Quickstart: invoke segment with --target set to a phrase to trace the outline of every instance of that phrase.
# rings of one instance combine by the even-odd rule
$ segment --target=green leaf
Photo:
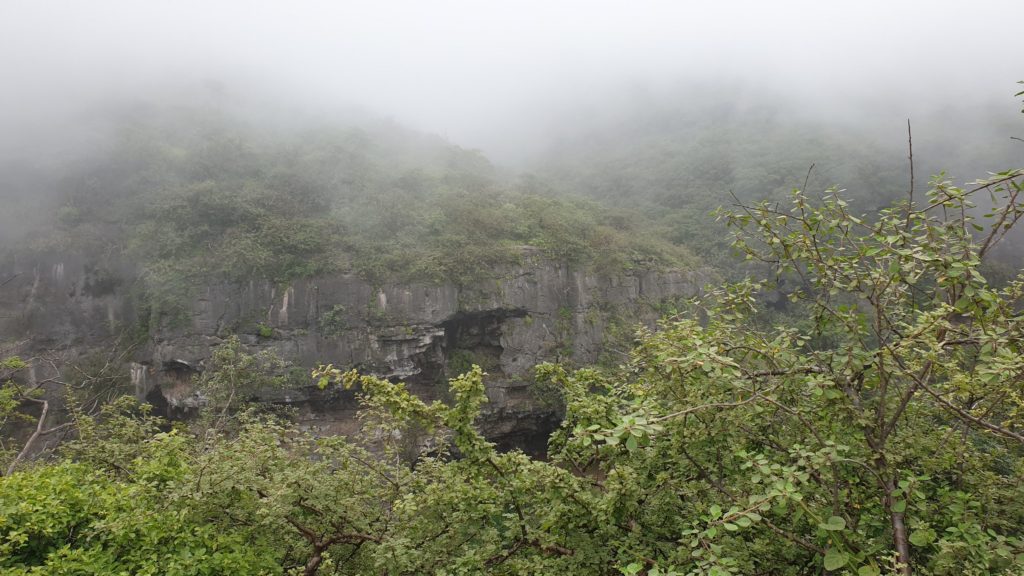
[[[846,521],[842,517],[836,516],[830,516],[826,522],[819,524],[819,527],[825,530],[832,531],[840,531],[846,529]]]
[[[709,509],[709,513],[712,520],[716,520],[721,517],[722,511],[719,505],[712,505]]]
[[[867,565],[861,566],[858,570],[858,576],[879,576],[880,572],[879,568],[873,565]]]
[[[844,552],[833,548],[826,553],[824,560],[824,567],[826,570],[833,571],[838,569],[846,565],[849,559],[848,555]]]
[[[905,500],[900,500],[893,503],[892,510],[897,513],[901,513],[905,512],[907,504]]]
[[[638,574],[644,565],[638,562],[633,562],[626,566],[621,569],[623,574],[628,576]]]
[[[932,542],[936,538],[937,534],[932,529],[919,529],[910,534],[909,540],[913,545],[921,547],[926,546]]]

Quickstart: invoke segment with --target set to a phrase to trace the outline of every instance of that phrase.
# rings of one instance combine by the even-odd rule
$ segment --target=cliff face
[[[10,353],[32,356],[44,352],[58,364],[70,364],[92,354],[112,356],[122,374],[130,378],[136,394],[173,414],[186,412],[198,403],[188,379],[202,368],[212,349],[233,333],[251,350],[271,348],[304,372],[322,362],[406,381],[412,391],[427,399],[444,398],[447,378],[476,362],[486,369],[489,401],[482,423],[485,433],[502,444],[536,446],[558,422],[553,409],[536,398],[530,385],[532,366],[547,360],[598,361],[610,334],[629,332],[637,322],[651,323],[657,318],[660,303],[694,294],[705,280],[700,272],[638,272],[604,275],[581,271],[527,253],[522,265],[502,272],[499,277],[467,288],[454,285],[372,285],[352,275],[336,275],[301,280],[284,287],[258,280],[242,285],[208,286],[194,295],[186,321],[150,329],[147,340],[122,354],[110,355],[112,343],[139,324],[129,268],[99,271],[86,263],[55,259],[9,263],[0,274],[0,334]],[[265,398],[295,406],[304,424],[324,434],[353,433],[358,429],[352,393],[319,390],[310,382]],[[44,378],[53,367],[37,365],[33,377]]]

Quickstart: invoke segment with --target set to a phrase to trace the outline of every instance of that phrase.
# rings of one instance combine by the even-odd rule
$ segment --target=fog
[[[1015,82],[1024,77],[1021,42],[1006,24],[1022,21],[1024,4],[1014,0],[963,2],[781,2],[735,1],[721,3],[568,1],[295,2],[123,1],[62,2],[7,0],[0,4],[0,65],[4,79],[0,99],[1,150],[8,155],[29,150],[29,144],[71,123],[85,124],[98,107],[211,91],[246,104],[269,102],[297,118],[362,110],[485,152],[499,163],[521,165],[535,159],[558,138],[593,123],[621,121],[623,108],[677,105],[681,94],[703,93],[707,98],[743,102],[779,101],[799,112],[853,125],[866,120],[899,133],[906,118],[953,113],[952,122],[969,125],[984,110],[1015,114]]]

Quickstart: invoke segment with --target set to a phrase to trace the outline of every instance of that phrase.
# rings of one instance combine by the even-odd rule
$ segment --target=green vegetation
[[[52,208],[52,220],[26,244],[7,244],[8,251],[34,250],[87,255],[100,269],[115,262],[135,263],[145,280],[136,290],[148,327],[186,318],[188,297],[197,286],[264,279],[283,285],[297,278],[338,271],[354,272],[377,286],[389,281],[479,284],[538,250],[545,257],[607,273],[631,269],[712,266],[737,279],[746,271],[732,258],[726,237],[707,223],[709,211],[731,198],[783,200],[793,187],[850,183],[852,203],[861,211],[873,213],[906,190],[904,152],[878,146],[867,134],[851,129],[841,133],[816,123],[785,120],[771,108],[736,109],[689,93],[690,107],[684,110],[654,106],[639,112],[636,129],[609,126],[583,141],[567,141],[531,173],[514,178],[494,168],[482,155],[383,122],[355,127],[280,128],[252,122],[212,108],[147,108],[108,120],[110,143],[84,162],[59,166],[55,186],[60,202]],[[971,169],[1010,161],[1016,149],[951,144],[934,151],[918,172],[934,172],[936,157]]]
[[[889,165],[859,165],[855,146],[810,139],[807,146],[831,149],[823,177],[855,171],[880,179],[870,195],[786,184],[806,158],[781,159],[804,132],[766,124],[710,131],[685,144],[672,132],[650,140],[645,163],[636,163],[637,142],[624,142],[622,156],[579,159],[605,168],[547,172],[553,186],[600,200],[554,196],[533,178],[510,184],[479,155],[393,129],[264,133],[220,116],[179,114],[126,124],[113,153],[69,191],[54,233],[35,238],[37,247],[122,255],[143,267],[150,321],[172,313],[189,286],[259,277],[279,282],[330,271],[353,271],[372,281],[473,282],[529,253],[607,271],[694,263],[686,246],[696,246],[703,262],[723,263],[727,245],[748,263],[726,266],[731,281],[691,301],[664,304],[660,326],[628,337],[622,316],[606,320],[617,356],[596,367],[538,366],[539,395],[561,401],[565,415],[544,459],[498,450],[478,432],[490,350],[457,348],[449,355],[447,401],[424,402],[400,384],[327,365],[311,373],[324,394],[358,390],[362,434],[351,438],[317,436],[272,406],[249,403],[256,394],[306,378],[270,353],[249,354],[236,337],[224,341],[195,382],[201,416],[186,423],[166,423],[131,398],[97,401],[112,361],[68,380],[27,375],[28,364],[13,356],[0,361],[0,564],[3,574],[334,574],[727,576],[732,574],[897,576],[1018,575],[1024,566],[1024,272],[992,260],[1024,214],[1024,171],[1011,169],[959,188],[940,175],[927,192],[895,202]],[[733,236],[704,224],[700,190],[734,186],[734,205],[716,213]],[[574,311],[563,306],[555,318],[561,355],[571,353]],[[53,396],[46,385],[63,386],[68,422],[47,429]],[[336,305],[318,318],[324,333],[343,331],[345,308]],[[370,322],[387,316],[375,296],[370,297]],[[665,173],[661,157],[684,158],[675,174]],[[105,274],[97,273],[94,290],[109,290]],[[749,168],[731,159],[766,157]],[[255,334],[270,339],[273,329],[258,323]],[[759,186],[766,201],[750,201]]]
[[[500,175],[480,154],[387,125],[352,128],[295,130],[267,129],[208,110],[154,110],[142,116],[112,120],[116,132],[108,149],[89,162],[87,169],[67,167],[63,204],[55,210],[53,229],[32,238],[31,248],[130,261],[141,267],[145,283],[144,301],[155,315],[183,316],[187,296],[196,286],[264,278],[283,285],[296,278],[337,271],[355,272],[377,285],[386,281],[475,283],[521,261],[526,247],[534,247],[547,258],[608,271],[694,264],[687,251],[648,232],[645,219],[623,210],[610,210],[588,200],[553,196],[526,183],[515,183]]]
[[[289,382],[286,373],[287,364],[273,352],[265,350],[255,354],[249,354],[243,348],[239,339],[232,335],[214,350],[209,360],[207,368],[195,381],[197,391],[203,400],[203,408],[199,424],[220,427],[227,425],[229,415],[248,405],[251,399],[259,393],[283,387]]]
[[[344,317],[346,310],[343,305],[338,304],[321,314],[319,325],[321,333],[328,335],[336,335],[342,332],[346,328]]]
[[[486,372],[499,367],[499,359],[495,356],[487,353],[467,349],[455,348],[449,352],[446,369],[446,373],[455,375],[467,373],[476,365]]]
[[[708,224],[708,213],[722,204],[768,200],[784,202],[793,188],[826,188],[840,183],[847,191],[846,198],[858,211],[872,214],[906,194],[908,185],[906,132],[897,129],[880,142],[866,125],[836,117],[833,124],[804,118],[769,98],[745,105],[724,101],[716,94],[694,89],[659,103],[653,102],[630,110],[630,121],[597,123],[577,139],[560,143],[536,170],[536,178],[557,193],[591,197],[606,206],[624,207],[644,220],[655,236],[688,248],[703,262],[739,278],[746,272],[735,264],[728,241],[719,228]],[[955,125],[956,120],[947,115],[924,116],[914,113],[916,174],[930,175],[946,170],[959,174],[984,174],[989,170],[1019,165],[1020,145],[1006,139],[1020,130],[1013,118],[991,117],[973,126]]]
[[[625,366],[571,371],[558,365],[541,365],[537,375],[561,392],[567,413],[544,461],[497,450],[473,426],[485,399],[482,369],[475,366],[450,382],[451,403],[423,403],[399,384],[326,366],[313,373],[322,388],[341,386],[360,390],[365,434],[358,438],[315,438],[286,421],[245,409],[240,402],[251,388],[274,384],[280,365],[243,353],[235,340],[220,349],[202,385],[211,416],[193,428],[167,427],[127,400],[77,420],[78,436],[55,462],[16,462],[0,483],[0,567],[10,574],[132,573],[361,574],[621,574],[668,575],[787,574],[1012,575],[1024,570],[1024,421],[1023,276],[997,287],[979,270],[995,244],[1023,214],[1024,171],[998,174],[965,190],[937,180],[928,195],[869,216],[856,215],[837,191],[819,198],[796,190],[785,207],[772,203],[742,205],[719,216],[736,231],[735,247],[772,267],[805,322],[780,326],[760,312],[756,296],[769,283],[744,281],[715,289],[651,332],[642,332]],[[972,217],[972,198],[983,193],[997,200],[986,217]],[[425,435],[413,467],[403,461],[410,448],[404,434]]]

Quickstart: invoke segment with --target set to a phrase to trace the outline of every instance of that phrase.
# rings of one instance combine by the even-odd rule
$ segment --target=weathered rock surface
[[[485,432],[502,443],[521,446],[541,441],[557,422],[557,414],[534,397],[530,388],[532,366],[547,360],[598,361],[612,328],[621,332],[638,322],[653,323],[663,302],[693,295],[706,280],[701,272],[645,271],[606,275],[579,270],[527,253],[523,265],[499,273],[499,278],[468,287],[423,284],[373,286],[354,276],[342,274],[299,280],[286,287],[255,280],[243,285],[208,286],[193,296],[187,321],[149,329],[148,340],[117,359],[138,394],[172,413],[186,411],[195,400],[188,378],[202,368],[212,349],[233,333],[250,349],[271,349],[304,370],[323,362],[407,381],[412,391],[427,399],[444,398],[446,377],[473,362],[486,368],[489,401],[482,423]],[[97,269],[88,262],[47,258],[5,264],[0,274],[0,335],[7,352],[29,357],[45,353],[65,364],[108,351],[116,340],[139,325],[131,267]],[[352,433],[358,429],[352,393],[319,390],[310,382],[267,399],[294,404],[304,424],[322,433]]]

